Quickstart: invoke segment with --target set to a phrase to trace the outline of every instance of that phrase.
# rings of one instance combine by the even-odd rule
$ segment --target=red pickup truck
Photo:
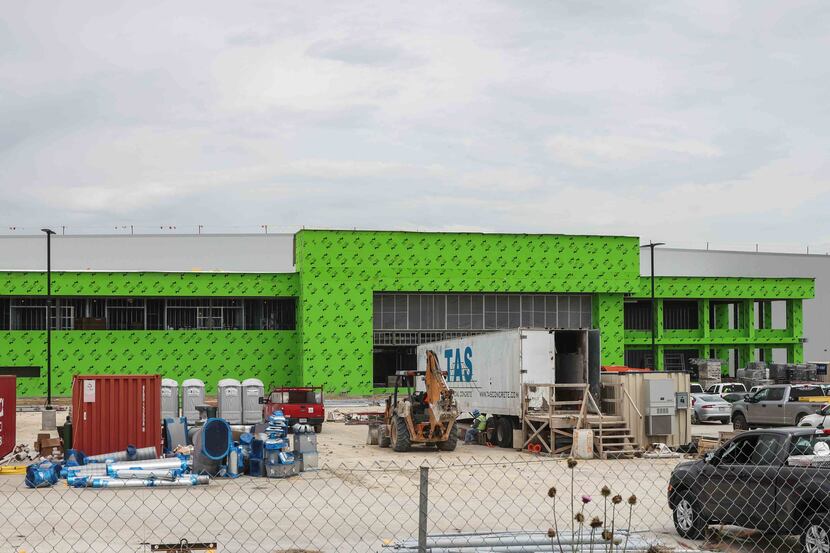
[[[322,425],[325,419],[325,411],[323,401],[323,387],[280,387],[272,390],[263,406],[263,413],[265,421],[270,414],[277,410],[281,410],[285,416],[289,427],[295,424],[308,424],[313,426],[316,433],[322,433]]]

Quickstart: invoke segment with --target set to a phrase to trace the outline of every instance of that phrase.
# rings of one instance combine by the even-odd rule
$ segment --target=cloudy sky
[[[146,231],[169,225],[188,232],[200,224],[213,231],[339,227],[632,234],[680,243],[830,244],[830,2],[593,2],[589,1],[487,2],[118,2],[96,2],[19,1],[5,6],[0,28],[0,232],[30,232],[43,225],[66,226],[69,232],[107,232],[127,224]]]

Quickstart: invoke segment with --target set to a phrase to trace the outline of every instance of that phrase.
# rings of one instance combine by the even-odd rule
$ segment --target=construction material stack
[[[690,364],[696,367],[698,372],[698,381],[704,390],[716,384],[721,383],[722,371],[722,359],[717,359],[695,358],[689,360]]]
[[[267,438],[264,443],[265,465],[266,475],[270,478],[285,478],[299,474],[299,466],[295,461],[294,454],[288,451],[288,430],[285,417],[282,411],[275,411],[268,417],[266,430]]]
[[[766,386],[774,384],[774,380],[770,379],[770,372],[765,362],[760,361],[749,362],[746,368],[737,370],[736,375],[738,381],[744,384],[747,390],[751,389],[756,386]]]

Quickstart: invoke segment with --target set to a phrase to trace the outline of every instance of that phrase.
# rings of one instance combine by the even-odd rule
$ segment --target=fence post
[[[419,506],[418,541],[418,553],[427,553],[427,520],[428,498],[429,468],[426,466],[420,466]]]

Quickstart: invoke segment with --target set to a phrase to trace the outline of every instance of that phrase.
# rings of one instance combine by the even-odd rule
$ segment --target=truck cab
[[[790,426],[796,426],[807,416],[818,412],[824,403],[830,400],[826,397],[823,387],[819,385],[787,385],[766,386],[752,395],[747,394],[743,400],[734,403],[732,409],[732,420],[736,429],[747,429],[755,427]]]
[[[305,424],[312,425],[316,433],[322,432],[322,426],[325,419],[325,411],[323,399],[323,387],[283,387],[272,389],[263,406],[263,417],[265,421],[275,410],[281,410],[285,416],[289,427],[295,424]]]

